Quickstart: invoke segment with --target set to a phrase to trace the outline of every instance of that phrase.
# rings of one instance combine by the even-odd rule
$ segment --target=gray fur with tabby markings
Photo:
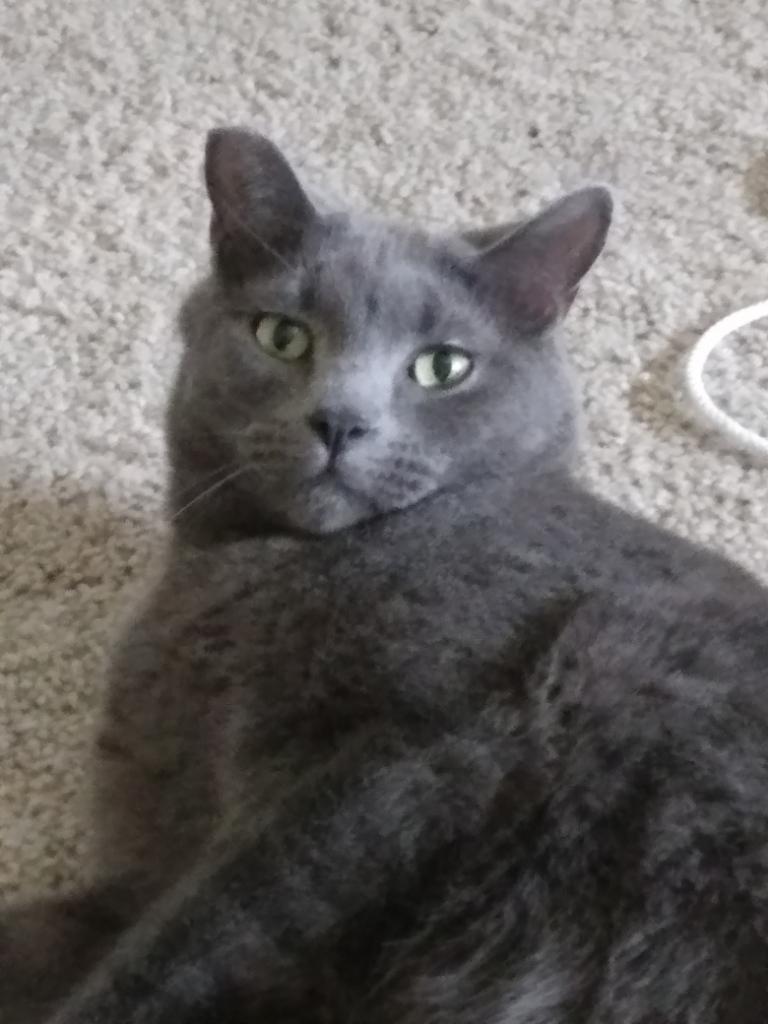
[[[604,189],[579,192],[512,232],[449,240],[345,215],[320,216],[275,148],[261,138],[232,130],[213,133],[206,158],[217,272],[189,298],[181,318],[187,345],[168,419],[175,531],[163,580],[137,615],[116,656],[94,766],[94,887],[84,894],[10,910],[0,939],[0,1014],[5,1024],[33,1024],[55,1010],[57,1024],[294,1021],[462,1024],[765,1024],[768,1009],[768,595],[752,578],[723,560],[613,508],[577,486],[569,472],[578,414],[555,330],[605,239],[611,206]],[[316,341],[311,360],[289,365],[267,357],[252,341],[251,318],[268,310],[308,323]],[[458,344],[476,359],[473,376],[450,392],[423,392],[407,374],[408,363],[426,346]],[[358,426],[332,467],[310,420],[318,410]]]

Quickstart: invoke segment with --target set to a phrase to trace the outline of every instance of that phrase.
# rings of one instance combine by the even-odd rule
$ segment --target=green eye
[[[409,371],[413,379],[424,389],[447,389],[457,385],[467,378],[473,368],[473,361],[468,354],[457,348],[445,346],[427,350],[419,355],[412,364]]]
[[[269,354],[284,361],[296,361],[303,357],[309,350],[311,346],[311,336],[307,328],[300,324],[283,316],[267,314],[257,317],[253,322],[253,328],[256,339],[261,347]]]

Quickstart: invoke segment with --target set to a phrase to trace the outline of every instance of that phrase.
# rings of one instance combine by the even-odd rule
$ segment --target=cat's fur
[[[768,593],[733,565],[609,506],[580,488],[568,474],[577,409],[553,333],[608,231],[610,201],[603,189],[578,192],[511,233],[445,239],[344,215],[320,216],[275,148],[239,130],[213,134],[206,155],[216,273],[189,299],[181,319],[187,346],[168,417],[175,530],[164,578],[136,618],[116,655],[95,762],[95,885],[86,895],[11,910],[0,938],[0,1017],[5,1024],[29,1024],[55,1010],[58,1024],[309,1022],[404,1024],[765,1024],[768,1013]],[[298,365],[276,361],[255,346],[248,321],[261,311],[286,313],[310,324],[316,341],[312,358]],[[451,392],[422,392],[406,373],[409,362],[428,345],[449,341],[476,355],[474,375]],[[348,433],[332,472],[312,419],[318,412]]]

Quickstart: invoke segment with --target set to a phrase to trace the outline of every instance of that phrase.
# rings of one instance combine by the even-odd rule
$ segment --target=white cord
[[[705,426],[716,428],[731,444],[757,458],[768,461],[768,439],[744,427],[715,404],[704,387],[703,374],[705,364],[715,347],[730,335],[756,320],[768,317],[768,301],[763,301],[730,314],[708,329],[697,342],[688,360],[686,371],[686,383],[689,395]]]

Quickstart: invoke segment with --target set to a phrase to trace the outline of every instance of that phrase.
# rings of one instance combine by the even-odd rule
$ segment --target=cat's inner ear
[[[264,137],[238,127],[212,130],[208,136],[205,159],[205,179],[212,206],[211,241],[218,269],[224,277],[240,281],[249,276],[275,269],[281,265],[290,267],[307,228],[315,217],[315,211],[288,162],[274,144]]]
[[[613,205],[610,192],[602,187],[590,187],[567,196],[549,207],[533,219],[514,228],[504,237],[490,242],[478,255],[477,264],[481,285],[492,302],[523,332],[536,332],[543,330],[565,315],[577,292],[580,282],[602,250],[611,221]],[[491,241],[493,228],[488,230],[485,237]],[[484,233],[477,233],[478,242]]]

